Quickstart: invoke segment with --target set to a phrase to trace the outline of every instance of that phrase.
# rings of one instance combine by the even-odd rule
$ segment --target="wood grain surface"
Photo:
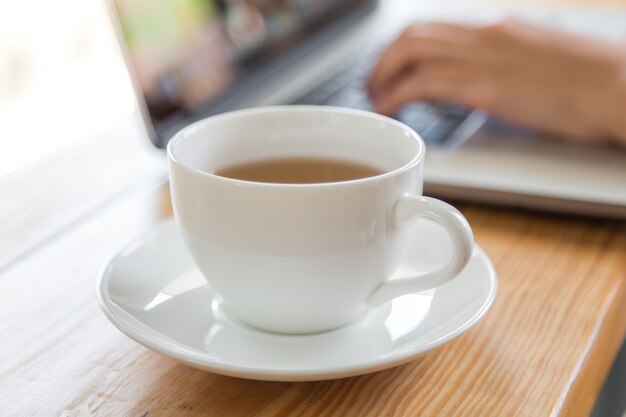
[[[292,383],[259,382],[225,377],[190,368],[139,346],[112,326],[100,311],[95,296],[95,278],[101,266],[116,250],[171,215],[164,160],[135,135],[114,139],[94,139],[71,147],[0,181],[0,416],[153,416],[516,416],[587,416],[626,332],[626,222],[552,215],[536,212],[463,204],[456,204],[471,222],[477,241],[495,264],[500,284],[497,300],[482,321],[463,336],[405,365],[365,376],[324,382]]]
[[[156,220],[171,216],[169,193],[161,172],[155,172],[153,181],[131,193],[121,191],[96,211],[75,221],[71,227],[5,267],[0,276],[0,334],[4,335],[0,350],[0,415],[75,416],[225,416],[339,415],[504,416],[587,416],[626,330],[626,223],[617,221],[597,220],[468,205],[459,206],[473,226],[478,244],[489,254],[499,274],[500,288],[497,300],[482,322],[462,337],[406,365],[366,376],[333,381],[306,383],[279,383],[257,382],[219,376],[186,367],[137,345],[110,325],[99,310],[94,295],[95,277],[104,260],[123,244],[149,229]],[[3,185],[2,195],[19,196],[20,181]],[[54,189],[40,198],[55,198]],[[14,222],[2,223],[3,232]]]

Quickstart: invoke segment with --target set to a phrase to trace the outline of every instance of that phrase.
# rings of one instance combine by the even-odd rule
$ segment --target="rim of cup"
[[[410,127],[390,117],[363,110],[332,106],[310,105],[283,105],[279,106],[268,106],[236,110],[208,117],[195,122],[183,128],[172,137],[167,146],[167,156],[170,161],[179,167],[191,173],[230,183],[251,186],[281,188],[301,188],[338,187],[376,181],[391,177],[410,169],[419,163],[423,161],[425,153],[425,145],[421,137]],[[345,113],[377,120],[396,126],[408,133],[418,145],[418,150],[411,160],[398,168],[373,176],[344,181],[317,183],[280,183],[260,182],[236,179],[222,176],[186,165],[177,158],[173,149],[178,142],[182,141],[191,134],[203,129],[206,124],[219,120],[244,116],[248,114],[256,114],[286,112],[312,112]]]

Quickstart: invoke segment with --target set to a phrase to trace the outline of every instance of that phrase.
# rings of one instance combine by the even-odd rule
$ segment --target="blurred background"
[[[124,64],[119,54],[114,34],[108,22],[106,6],[102,0],[61,0],[54,2],[42,0],[0,1],[0,150],[0,178],[5,175],[77,140],[114,123],[135,109],[134,98]]]
[[[54,2],[39,0],[0,0],[0,155],[0,178],[79,139],[88,137],[135,111],[136,107],[129,80],[103,0],[61,0]],[[559,4],[566,1],[553,0],[547,1],[531,0],[523,3]],[[607,3],[625,5],[626,0],[614,0]],[[422,0],[405,0],[425,5],[432,4]],[[515,3],[509,0],[501,0],[490,4]],[[567,4],[588,2],[567,0]]]

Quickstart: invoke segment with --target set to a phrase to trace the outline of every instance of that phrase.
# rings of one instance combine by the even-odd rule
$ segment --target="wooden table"
[[[26,415],[49,416],[305,416],[353,415],[358,416],[587,416],[626,332],[626,222],[555,215],[466,204],[458,205],[474,228],[477,243],[488,253],[498,270],[500,287],[495,304],[481,322],[460,338],[405,365],[369,375],[333,381],[302,383],[271,383],[235,379],[195,370],[141,347],[113,327],[102,314],[95,299],[95,276],[105,260],[117,249],[150,228],[157,220],[171,216],[164,156],[146,143],[132,125],[77,143],[0,181],[0,416]]]

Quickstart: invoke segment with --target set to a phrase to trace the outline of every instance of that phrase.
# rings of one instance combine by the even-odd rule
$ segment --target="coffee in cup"
[[[382,171],[372,166],[345,160],[326,158],[296,157],[283,157],[250,162],[227,167],[216,171],[215,175],[241,180],[259,182],[301,184],[316,183],[339,182],[365,178],[382,174]]]

